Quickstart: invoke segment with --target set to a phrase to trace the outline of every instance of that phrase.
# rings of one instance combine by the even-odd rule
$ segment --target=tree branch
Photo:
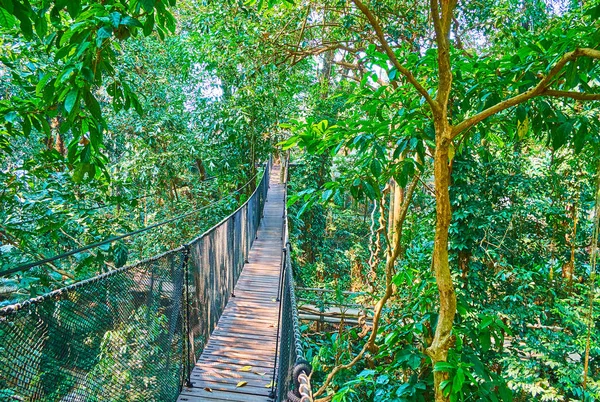
[[[413,195],[419,181],[420,173],[416,173],[406,191],[405,197],[400,207],[399,213],[395,218],[394,226],[397,233],[393,236],[394,242],[393,246],[388,243],[389,253],[386,260],[385,272],[386,287],[384,295],[377,302],[374,307],[374,315],[372,321],[372,328],[370,336],[359,353],[347,364],[338,365],[331,370],[322,386],[314,393],[314,398],[322,395],[339,371],[351,368],[360,361],[367,351],[376,348],[375,343],[378,331],[380,319],[384,308],[387,302],[393,293],[393,278],[395,271],[395,264],[400,254],[402,237],[401,233],[406,216],[412,201]],[[383,195],[380,204],[380,222],[385,225],[384,211],[385,203],[385,195]],[[323,398],[315,400],[316,402],[327,401]],[[386,234],[386,230],[382,230],[382,234]]]
[[[600,59],[600,51],[595,49],[587,48],[579,48],[563,55],[561,59],[554,65],[546,77],[545,77],[534,87],[523,93],[503,101],[486,109],[454,126],[451,135],[451,140],[465,130],[480,122],[488,117],[514,106],[522,103],[534,97],[543,95],[552,96],[558,96],[558,93],[565,93],[564,91],[555,91],[547,90],[552,81],[561,71],[567,63],[581,57],[587,57],[595,59]],[[565,92],[572,96],[565,96],[572,98],[577,93],[569,92]],[[584,99],[593,94],[591,94],[579,99],[584,100],[597,100],[595,99]]]
[[[436,35],[436,38],[443,37],[443,33],[440,18],[438,4],[437,0],[430,0],[430,6],[432,18]]]
[[[311,7],[309,6],[307,10],[307,12],[301,28],[297,43],[297,48],[300,48],[300,44],[301,44],[304,33],[308,20],[309,14],[310,16]],[[292,64],[295,64],[295,55],[292,60]]]
[[[436,111],[439,110],[439,105],[429,94],[425,88],[420,84],[411,71],[402,65],[397,58],[393,50],[385,38],[384,32],[376,18],[371,12],[366,5],[359,0],[352,0],[357,7],[366,17],[369,22],[373,27],[379,40],[390,60],[396,68],[419,93],[426,99],[432,110]]]
[[[448,113],[448,104],[450,93],[452,86],[452,71],[450,57],[450,47],[449,38],[450,34],[452,17],[457,0],[441,1],[441,16],[440,12],[438,0],[430,0],[430,4],[432,17],[436,34],[438,69],[439,82],[436,100],[441,112],[439,118],[446,120]]]
[[[542,95],[552,97],[569,98],[577,100],[589,101],[600,100],[600,94],[589,94],[580,92],[572,91],[549,90],[545,90]]]

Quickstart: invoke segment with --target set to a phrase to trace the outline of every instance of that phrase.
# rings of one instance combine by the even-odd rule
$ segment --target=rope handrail
[[[111,237],[102,241],[89,244],[55,256],[25,264],[20,265],[0,272],[0,277],[4,277],[19,272],[24,272],[38,266],[47,264],[82,252],[109,244],[122,239],[137,235],[179,220],[198,213],[221,203],[235,195],[255,181],[258,175],[258,171],[251,179],[242,186],[220,199],[209,204],[180,215],[124,234]],[[230,216],[224,219],[225,220]]]

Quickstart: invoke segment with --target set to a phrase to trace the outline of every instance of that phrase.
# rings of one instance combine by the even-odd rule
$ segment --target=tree
[[[556,105],[572,102],[581,104],[600,100],[597,86],[600,52],[597,48],[600,32],[594,23],[600,15],[600,5],[572,6],[555,14],[539,1],[530,15],[526,9],[521,11],[526,17],[515,26],[506,27],[514,30],[511,37],[496,23],[493,30],[475,27],[493,24],[489,19],[497,17],[505,21],[512,2],[484,7],[448,1],[417,2],[413,4],[370,3],[355,0],[338,6],[310,4],[306,6],[307,16],[295,40],[282,44],[282,48],[289,48],[292,60],[338,50],[340,56],[333,58],[341,68],[341,75],[374,85],[373,97],[387,96],[388,88],[397,94],[397,102],[389,107],[405,114],[402,124],[410,127],[432,152],[436,205],[435,243],[431,262],[439,293],[439,314],[433,339],[427,350],[434,366],[446,360],[454,341],[452,331],[456,308],[456,296],[448,254],[449,232],[452,215],[449,191],[451,180],[450,165],[455,153],[479,125],[501,124],[517,132],[526,132],[531,121],[540,132],[546,132],[555,150],[570,142],[578,152],[588,142],[597,143],[598,138],[590,134],[597,129],[598,119],[588,119],[588,113],[584,112],[568,116],[554,112]],[[435,370],[436,401],[448,400],[442,389],[449,374],[442,370]],[[330,35],[319,42],[311,32],[324,29]],[[517,119],[502,123],[498,116],[508,117],[515,108]],[[424,108],[412,107],[411,100],[418,96]],[[545,18],[543,29],[538,24],[540,9]],[[466,48],[464,36],[473,44],[473,48]],[[470,27],[471,31],[460,31],[462,24]],[[415,33],[414,28],[424,28],[423,34]]]
[[[102,173],[107,174],[105,166],[107,159],[102,153],[104,132],[107,127],[99,100],[104,90],[116,111],[132,107],[141,114],[142,110],[138,97],[114,66],[121,48],[119,43],[140,34],[149,36],[156,30],[163,39],[167,31],[175,32],[176,22],[169,9],[175,5],[174,0],[168,2],[156,1],[129,2],[125,0],[103,2],[71,0],[51,2],[6,0],[0,3],[0,32],[2,36],[2,70],[19,89],[0,102],[0,142],[8,144],[11,136],[20,135],[28,137],[34,128],[50,137],[71,132],[72,140],[62,150],[72,166],[75,180],[80,181],[85,177],[92,178]],[[2,146],[0,152],[10,152],[10,147]]]

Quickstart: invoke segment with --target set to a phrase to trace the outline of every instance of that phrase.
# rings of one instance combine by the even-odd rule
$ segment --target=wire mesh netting
[[[25,302],[0,309],[0,401],[176,401],[180,389],[219,318],[233,290],[258,229],[268,187],[270,163],[253,194],[243,206],[208,232],[184,246],[131,266],[121,268]]]
[[[87,401],[116,400],[169,400],[168,396],[176,394],[183,374],[181,361],[183,351],[182,330],[183,250],[179,249],[130,267],[118,270],[24,303],[19,306],[2,310],[0,325],[0,400]]]

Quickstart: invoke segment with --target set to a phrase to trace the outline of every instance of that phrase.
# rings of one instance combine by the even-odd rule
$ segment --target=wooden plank
[[[244,345],[234,346],[234,344],[225,344],[213,343],[205,348],[206,351],[211,354],[223,355],[232,356],[238,356],[241,358],[245,358],[252,359],[252,356],[256,355],[257,356],[271,355],[271,352],[275,352],[275,347],[267,346],[269,347],[263,347],[258,341],[253,348],[245,347]]]
[[[247,365],[235,359],[226,357],[225,356],[221,357],[214,358],[208,355],[203,358],[199,359],[195,367],[202,368],[208,368],[217,367],[225,369],[230,369],[235,368],[239,369]],[[257,368],[264,369],[268,369],[272,370],[274,366],[273,362],[269,362],[253,361],[252,367]]]
[[[228,381],[235,380],[239,381],[244,380],[250,381],[253,383],[259,382],[260,383],[267,379],[271,380],[272,376],[272,372],[268,372],[261,367],[239,366],[236,371],[231,370],[229,365],[225,366],[218,366],[204,367],[200,368],[196,367],[193,371],[192,376],[198,376],[209,375],[214,376],[214,380],[218,382],[219,378]],[[249,372],[244,370],[249,369]]]
[[[228,315],[222,318],[227,319],[227,322],[231,323],[235,323],[236,321],[240,321],[244,323],[248,323],[248,321],[252,321],[253,323],[260,324],[271,324],[277,321],[276,315],[271,318],[264,318],[259,312],[254,316],[250,314],[244,314],[234,311],[230,311]]]
[[[230,339],[230,335],[233,336],[238,336],[241,338],[248,338],[256,339],[256,331],[252,328],[241,328],[237,327],[233,328],[226,328],[220,327],[221,331],[217,332],[215,331],[216,336],[222,336],[226,337]],[[263,333],[259,335],[261,339],[267,339],[276,338],[276,334]]]
[[[200,373],[192,373],[191,380],[195,385],[197,382],[201,384],[213,384],[208,386],[215,390],[220,390],[236,392],[241,392],[243,387],[243,392],[258,395],[262,395],[267,394],[272,380],[271,376],[267,375],[260,377],[256,375],[252,377],[247,376],[241,377],[230,377],[214,372],[204,372]],[[239,383],[241,386],[237,387]]]
[[[229,377],[221,377],[214,373],[207,372],[203,373],[192,374],[191,380],[195,387],[197,383],[203,385],[207,386],[214,390],[217,390],[233,392],[240,392],[258,395],[268,395],[270,389],[271,377],[269,376],[265,376],[261,379],[244,377],[239,378]]]
[[[268,397],[261,395],[257,395],[226,391],[213,390],[209,387],[198,388],[194,387],[195,388],[185,388],[177,401],[188,402],[213,401],[215,400],[219,401],[252,402],[265,402],[269,401]],[[212,390],[211,393],[203,388],[208,388]]]
[[[268,355],[258,354],[258,351],[254,351],[253,355],[249,355],[245,352],[241,353],[237,351],[227,351],[227,357],[235,360],[241,364],[246,365],[253,365],[253,363],[258,361],[267,362],[271,362],[274,357],[274,353]],[[209,359],[217,359],[225,355],[214,350],[206,349],[202,352],[211,358]]]
[[[230,332],[225,335],[224,334],[214,335],[210,340],[221,341],[225,341],[230,342],[230,336],[236,336],[239,342],[243,343],[248,340],[249,341],[260,341],[258,342],[268,341],[270,342],[275,337],[270,334],[262,334],[258,336],[250,330],[247,330],[247,332],[240,331]]]
[[[239,320],[228,320],[219,327],[219,329],[232,329],[241,328],[244,323],[250,321],[248,320],[237,319]],[[255,333],[260,333],[263,331],[268,331],[271,329],[276,328],[276,321],[271,323],[254,323],[251,328],[255,330]]]
[[[270,341],[270,339],[263,338],[259,339],[237,338],[235,346],[238,348],[245,348],[246,350],[249,348],[254,348],[268,350],[274,350],[276,347],[269,345],[265,346],[265,341]],[[231,343],[230,344],[230,339],[221,337],[218,339],[212,339],[211,342],[214,345],[224,347],[229,347]]]

